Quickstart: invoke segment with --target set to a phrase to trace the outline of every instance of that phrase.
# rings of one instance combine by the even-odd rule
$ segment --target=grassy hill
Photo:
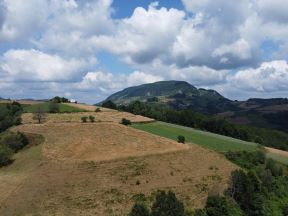
[[[221,112],[224,110],[235,110],[236,108],[231,101],[227,99],[214,90],[198,89],[190,84],[186,82],[182,81],[162,81],[160,82],[152,83],[128,88],[114,94],[107,98],[106,101],[110,100],[117,104],[122,104],[126,105],[134,101],[138,101],[150,103],[159,104],[166,106],[172,107],[176,109],[192,109],[199,112],[206,113],[216,113]]]

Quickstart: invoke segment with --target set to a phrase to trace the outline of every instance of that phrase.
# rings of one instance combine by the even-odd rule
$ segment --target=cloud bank
[[[283,0],[242,0],[230,2],[223,0],[182,0],[184,10],[161,7],[160,3],[154,2],[147,6],[135,8],[131,16],[119,19],[114,17],[115,11],[112,6],[112,0],[25,0],[0,0],[0,89],[4,97],[27,97],[46,98],[56,94],[72,96],[90,102],[95,102],[104,98],[110,94],[123,88],[134,85],[162,80],[185,80],[199,87],[214,88],[226,96],[236,99],[242,99],[255,96],[262,97],[287,97],[288,93],[288,62],[288,19]],[[103,68],[98,58],[101,53],[106,53],[117,58],[131,69],[131,73],[124,71],[112,72]]]

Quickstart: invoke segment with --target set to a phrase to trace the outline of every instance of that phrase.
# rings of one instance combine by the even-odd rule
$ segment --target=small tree
[[[121,124],[126,125],[126,126],[131,125],[131,121],[125,118],[124,117],[121,121]]]
[[[45,120],[45,113],[42,106],[41,105],[37,105],[37,106],[33,115],[33,119],[38,121],[39,124]]]
[[[84,123],[86,123],[88,119],[88,117],[87,116],[83,116],[82,118],[81,116],[81,121]]]
[[[136,203],[136,205],[135,203],[129,215],[130,216],[148,216],[150,215],[149,210],[144,204],[140,203]]]
[[[53,101],[49,103],[49,113],[59,113],[60,110],[59,103],[57,103]]]
[[[95,117],[91,115],[89,117],[90,122],[95,122]]]
[[[178,143],[183,143],[184,145],[185,141],[185,137],[181,135],[179,135],[178,138]]]
[[[95,112],[101,112],[101,110],[98,106],[98,108],[96,108]]]

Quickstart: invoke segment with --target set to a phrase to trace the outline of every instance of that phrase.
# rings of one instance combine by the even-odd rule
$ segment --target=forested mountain
[[[105,101],[111,100],[118,105],[126,105],[134,101],[138,101],[158,105],[176,110],[190,110],[204,114],[221,116],[230,121],[237,124],[251,125],[255,126],[275,129],[287,132],[288,130],[288,123],[284,120],[288,118],[288,98],[262,99],[250,99],[246,101],[234,101],[226,98],[214,90],[198,89],[189,83],[182,81],[162,81],[160,82],[152,83],[128,88],[114,94],[107,98]]]

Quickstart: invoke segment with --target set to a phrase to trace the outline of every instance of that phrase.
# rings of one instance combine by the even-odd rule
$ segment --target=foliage
[[[185,137],[181,135],[180,135],[176,138],[178,139],[178,143],[183,143],[184,145],[185,141]]]
[[[101,112],[101,110],[98,106],[98,108],[96,108],[95,112]]]
[[[286,167],[270,159],[263,159],[263,155],[258,153],[236,152],[238,153],[229,153],[227,158],[249,171],[240,170],[234,171],[231,175],[230,184],[228,192],[228,195],[237,202],[243,211],[249,216],[282,215],[285,208],[285,204],[288,200],[288,177],[283,174],[288,172]]]
[[[156,195],[155,201],[152,206],[151,211],[151,216],[185,216],[185,211],[183,203],[179,201],[174,193],[170,191],[167,193],[163,191],[159,191]]]
[[[121,124],[125,125],[128,126],[126,125],[131,125],[131,121],[125,118],[124,118],[121,120]]]
[[[67,98],[63,97],[61,97],[57,96],[53,98],[49,101],[56,103],[68,103],[69,101]]]
[[[59,104],[53,101],[51,102],[49,102],[49,113],[59,113],[60,109]]]
[[[91,123],[95,122],[95,117],[91,115],[89,117],[90,122],[93,122]]]
[[[11,161],[12,155],[13,155],[13,151],[7,147],[8,146],[2,145],[0,143],[0,167],[3,166],[4,166],[8,165]]]
[[[29,142],[25,135],[19,132],[15,133],[9,132],[11,133],[9,133],[5,135],[1,138],[0,143],[2,145],[4,145],[9,148],[15,152],[19,151],[20,150],[28,144]]]
[[[22,108],[20,104],[16,102],[14,102],[10,104],[0,104],[0,133],[4,131],[10,127],[14,125],[17,125],[21,124],[21,118]]]
[[[117,109],[117,105],[110,100],[109,100],[107,101],[106,101],[102,103],[102,107],[103,107],[111,109]]]
[[[216,196],[209,196],[207,200],[205,209],[206,213],[207,216],[240,216],[244,215],[242,211],[237,204],[230,200],[226,197]]]
[[[244,168],[249,169],[252,167],[256,166],[254,165],[264,164],[266,159],[265,160],[265,155],[262,151],[250,152],[245,151],[235,152],[230,151],[225,154],[226,158],[232,161],[238,165]]]
[[[136,203],[132,208],[131,212],[130,212],[129,216],[149,216],[150,214],[149,209],[144,204],[140,203]]]
[[[88,119],[88,117],[87,116],[83,116],[82,118],[81,116],[81,121],[84,123],[86,123]]]

